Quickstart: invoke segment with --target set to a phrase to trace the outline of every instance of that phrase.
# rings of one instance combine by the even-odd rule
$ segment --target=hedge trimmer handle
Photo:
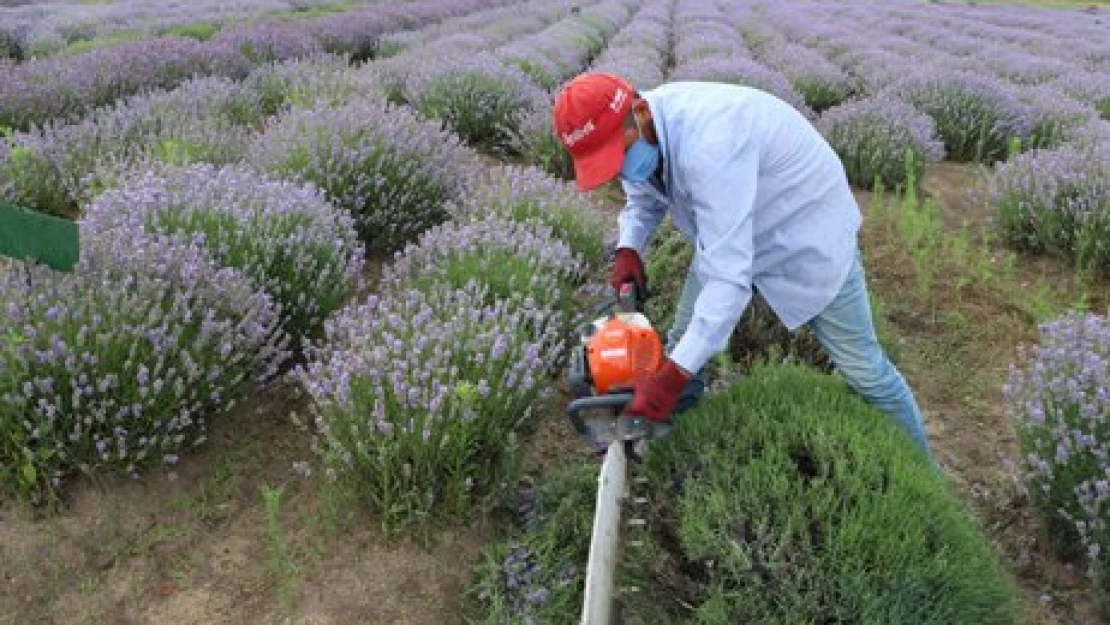
[[[622,283],[618,291],[617,298],[617,305],[620,310],[624,312],[644,312],[646,307],[645,305],[647,300],[650,295],[646,287],[642,288],[633,281]]]

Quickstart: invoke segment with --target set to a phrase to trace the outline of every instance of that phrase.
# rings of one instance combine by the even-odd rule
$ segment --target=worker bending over
[[[628,201],[619,218],[619,238],[612,271],[613,288],[630,281],[646,286],[643,257],[646,244],[668,210],[675,226],[694,245],[694,255],[667,345],[668,358],[654,374],[635,383],[633,399],[622,414],[660,421],[669,419],[684,391],[700,396],[705,365],[724,348],[757,289],[789,331],[808,325],[848,385],[881,411],[890,416],[931,456],[921,414],[912,392],[881,346],[874,327],[858,243],[861,215],[837,154],[802,114],[780,99],[755,88],[715,83],[675,82],[639,94],[619,76],[591,72],[574,78],[560,90],[554,108],[554,131],[573,159],[578,190],[591,191],[619,176]]]

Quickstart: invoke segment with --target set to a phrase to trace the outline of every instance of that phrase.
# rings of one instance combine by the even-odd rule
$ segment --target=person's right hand
[[[622,285],[632,281],[644,293],[647,289],[647,279],[644,267],[639,255],[633,248],[618,248],[615,253],[611,279],[611,285],[618,294]]]

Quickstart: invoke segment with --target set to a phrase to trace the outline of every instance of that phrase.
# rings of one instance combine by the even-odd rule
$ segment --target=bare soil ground
[[[287,387],[254,399],[214,425],[212,440],[186,461],[174,481],[156,471],[138,479],[80,480],[71,485],[67,509],[43,519],[19,504],[0,504],[0,625],[45,624],[304,624],[389,623],[411,625],[463,623],[461,593],[483,546],[495,537],[493,527],[482,521],[436,532],[431,547],[380,532],[373,517],[330,503],[311,478],[296,475],[293,462],[311,459],[308,434],[294,426],[289,416],[305,413],[305,404]],[[1042,280],[1055,284],[1062,302],[1075,293],[1070,271],[1056,261],[1020,259],[1020,281],[1005,291],[992,284],[970,285],[953,298],[952,271],[937,277],[931,310],[903,295],[916,287],[905,248],[882,222],[868,215],[863,238],[871,283],[901,344],[899,365],[918,395],[940,457],[952,480],[997,540],[1022,585],[1038,625],[1099,624],[1080,575],[1055,561],[1038,538],[1036,521],[1027,503],[1015,494],[1000,456],[1015,454],[1014,438],[1003,407],[1001,387],[1018,344],[1036,339],[1036,322],[1016,301]],[[965,217],[972,224],[989,222],[990,214],[974,197],[975,175],[969,167],[944,164],[931,171],[923,183],[927,193],[941,201],[945,232],[957,231]],[[541,421],[529,445],[529,469],[541,471],[553,461],[587,453],[555,405]],[[282,489],[277,526],[271,526],[264,500],[265,489]],[[1094,304],[1106,307],[1106,287]],[[860,192],[861,207],[872,197]]]

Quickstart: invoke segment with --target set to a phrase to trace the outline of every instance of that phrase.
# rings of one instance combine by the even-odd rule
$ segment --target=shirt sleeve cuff
[[[625,247],[633,249],[642,257],[644,256],[644,249],[646,246],[647,238],[646,233],[638,229],[623,229],[618,238],[617,248]]]
[[[683,336],[669,357],[683,369],[692,375],[696,375],[701,368],[705,366],[712,357],[714,350],[711,344],[703,338],[688,330]]]

